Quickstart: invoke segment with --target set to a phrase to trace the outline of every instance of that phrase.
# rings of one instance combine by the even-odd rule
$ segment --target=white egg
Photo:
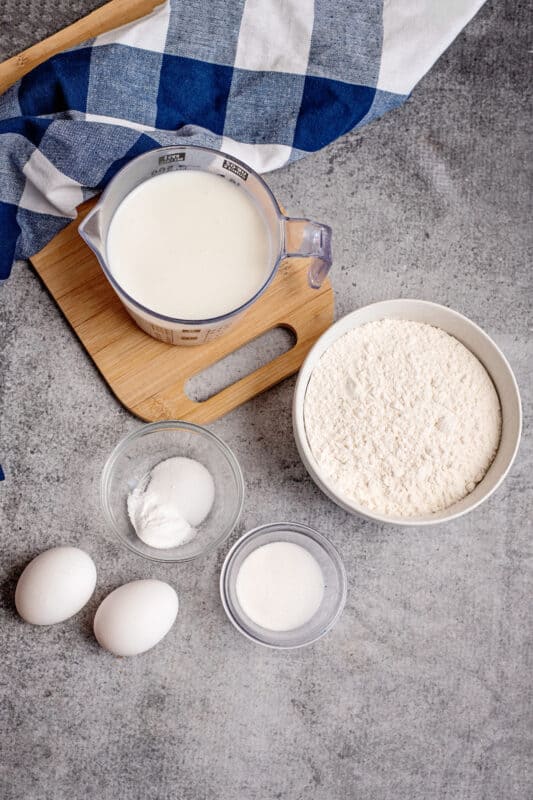
[[[18,581],[15,594],[15,604],[18,612],[25,621],[37,625],[49,625],[66,620],[81,610],[93,593],[96,582],[96,568],[90,556],[81,549],[68,546],[60,546],[45,551],[32,560],[23,571]]]
[[[93,626],[96,639],[102,647],[119,656],[128,656],[140,654],[154,647],[170,630],[176,618],[178,610],[178,598],[174,589],[166,583],[158,580],[146,579],[124,584],[113,591],[103,600],[96,613]]]

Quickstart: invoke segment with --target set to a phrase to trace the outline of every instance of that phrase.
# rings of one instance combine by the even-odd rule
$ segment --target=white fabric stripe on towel
[[[383,13],[383,44],[378,83],[378,89],[403,95],[407,95],[481,7],[485,0],[384,0]]]
[[[306,75],[314,18],[314,0],[246,0],[242,17],[235,59],[235,68],[259,71],[283,72]]]
[[[292,151],[290,146],[275,144],[251,144],[239,142],[229,137],[223,137],[220,149],[224,152],[241,160],[257,172],[262,173],[268,172],[279,168],[287,164],[289,161]]]
[[[19,202],[19,206],[30,211],[61,217],[76,218],[76,208],[83,200],[83,194],[79,183],[62,173],[36,148],[22,170],[27,180]]]
[[[146,50],[163,53],[165,49],[170,13],[170,4],[168,0],[151,13],[144,17],[96,37],[91,46],[102,46],[116,43]]]

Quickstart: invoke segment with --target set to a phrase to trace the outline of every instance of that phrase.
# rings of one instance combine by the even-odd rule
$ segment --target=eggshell
[[[15,593],[15,604],[18,612],[24,620],[35,625],[51,625],[65,620],[76,614],[88,601],[93,593],[96,582],[96,568],[90,556],[81,549],[68,546],[62,546],[50,549],[40,554],[27,565],[19,578]]]
[[[95,637],[101,646],[118,656],[128,656],[140,654],[154,647],[170,630],[176,618],[178,610],[178,598],[174,589],[166,583],[158,580],[146,579],[131,582],[123,585],[113,591],[103,600],[96,613],[94,620],[94,629]]]

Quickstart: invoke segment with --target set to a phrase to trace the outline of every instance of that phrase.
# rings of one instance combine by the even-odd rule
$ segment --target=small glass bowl
[[[230,448],[219,438],[207,429],[195,424],[182,421],[164,421],[147,424],[125,437],[115,448],[107,460],[102,474],[100,488],[101,504],[106,518],[121,542],[136,554],[153,561],[176,562],[189,561],[215,548],[225,541],[236,525],[242,510],[244,498],[244,482],[240,467]],[[185,456],[199,461],[211,472],[215,485],[215,497],[212,509],[206,519],[199,527],[194,539],[178,547],[162,549],[149,546],[137,536],[129,518],[127,508],[127,498],[138,482],[160,462],[175,456]]]
[[[233,546],[228,553],[222,567],[220,579],[220,590],[223,606],[231,622],[245,636],[255,642],[276,649],[292,649],[308,645],[321,638],[335,625],[341,614],[346,600],[347,584],[345,569],[337,551],[329,541],[321,534],[307,526],[290,522],[281,522],[258,527],[244,534]],[[285,631],[273,631],[258,625],[246,615],[239,603],[236,592],[236,579],[243,562],[251,552],[266,544],[279,541],[293,543],[301,546],[311,554],[319,564],[323,574],[325,587],[322,602],[318,610],[309,621],[300,627]]]

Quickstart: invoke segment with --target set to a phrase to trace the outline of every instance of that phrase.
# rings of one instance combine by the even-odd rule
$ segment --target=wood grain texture
[[[101,34],[114,28],[128,23],[151,12],[155,7],[161,4],[162,0],[112,0],[86,16],[42,41],[25,50],[0,64],[0,94],[4,93],[8,88],[32,69],[52,56],[63,50],[73,47],[88,39]]]
[[[122,404],[140,418],[149,421],[176,418],[205,423],[216,419],[296,372],[313,343],[332,324],[334,312],[333,292],[327,280],[320,290],[312,290],[307,283],[308,259],[291,259],[283,263],[269,289],[220,339],[199,346],[179,347],[155,340],[139,329],[127,313],[105,277],[94,255],[78,234],[77,226],[92,206],[92,201],[81,206],[78,218],[57,235],[43,250],[30,260],[112,391]],[[297,343],[289,350],[201,403],[187,397],[185,386],[190,378],[269,330],[278,326],[289,328],[295,335]]]

